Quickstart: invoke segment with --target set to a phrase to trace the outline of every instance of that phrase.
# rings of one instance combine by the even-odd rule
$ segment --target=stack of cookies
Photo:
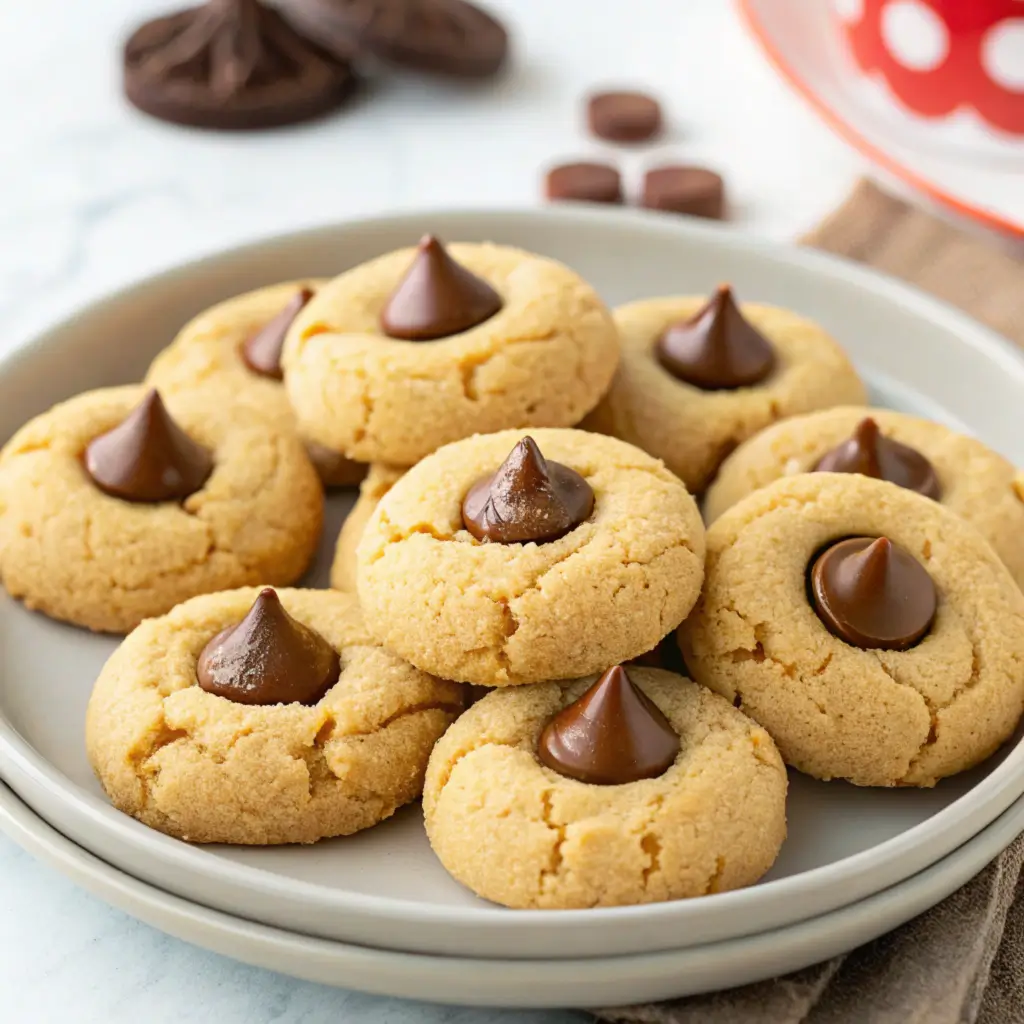
[[[872,786],[928,785],[982,761],[1015,731],[1024,702],[1024,476],[979,442],[910,416],[865,408],[866,390],[841,348],[816,324],[782,308],[740,303],[726,285],[708,299],[672,297],[639,301],[609,313],[592,287],[564,265],[517,249],[427,239],[334,277],[280,284],[229,300],[195,318],[154,362],[144,384],[82,394],[28,423],[0,453],[0,581],[31,609],[95,630],[128,634],[97,679],[85,724],[88,756],[113,803],[151,827],[192,842],[306,843],[367,829],[422,795],[426,835],[446,870],[477,894],[511,907],[590,907],[696,897],[755,883],[772,865],[786,836],[787,764],[816,778]],[[330,590],[292,589],[312,560],[323,528],[324,488],[350,486],[364,478],[337,543]]]

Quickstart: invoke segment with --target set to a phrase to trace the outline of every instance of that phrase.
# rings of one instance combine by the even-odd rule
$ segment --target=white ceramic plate
[[[768,933],[682,950],[629,956],[547,961],[470,959],[389,952],[297,935],[195,905],[128,876],[80,848],[45,823],[4,786],[0,784],[0,828],[23,847],[107,902],[174,936],[241,961],[319,983],[380,994],[454,1004],[538,1008],[610,1006],[672,998],[746,984],[802,968],[861,945],[931,907],[974,876],[1024,828],[1024,798],[966,844],[931,867],[888,890],[831,913]]]
[[[0,770],[10,786],[55,828],[105,860],[139,879],[208,907],[302,933],[392,950],[500,958],[609,956],[693,946],[760,932],[814,916],[874,894],[933,864],[989,824],[1024,792],[1024,747],[1007,747],[982,767],[929,790],[874,791],[794,777],[790,805],[790,836],[768,880],[748,890],[650,906],[566,912],[513,912],[479,901],[449,878],[429,850],[415,806],[366,833],[305,848],[194,848],[150,830],[110,808],[87,765],[81,734],[90,685],[115,642],[50,622],[0,596]],[[729,279],[743,297],[778,302],[820,319],[849,349],[883,401],[969,426],[1017,461],[1024,464],[1024,437],[1009,414],[1024,397],[1024,363],[1006,344],[962,316],[905,288],[835,259],[761,243],[717,226],[621,211],[564,209],[509,213],[463,213],[402,216],[304,233],[226,253],[134,286],[57,327],[0,369],[0,439],[31,415],[78,389],[135,378],[186,317],[216,300],[273,280],[331,273],[414,239],[428,228],[449,239],[494,239],[560,257],[592,280],[611,304],[646,295],[705,291]]]
[[[1008,142],[1000,149],[990,140],[990,150],[971,157],[949,139],[944,145],[936,125],[926,135],[909,115],[901,115],[895,103],[885,109],[875,96],[875,83],[864,83],[841,48],[828,2],[808,3],[804,0],[737,0],[749,28],[781,75],[809,102],[830,127],[881,169],[946,207],[1013,236],[1024,237],[1024,190],[1021,186],[1021,143]],[[951,124],[950,135],[965,127]]]

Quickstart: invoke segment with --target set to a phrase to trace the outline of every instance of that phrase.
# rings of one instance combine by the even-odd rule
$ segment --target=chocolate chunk
[[[337,681],[341,672],[338,653],[319,634],[296,620],[284,608],[272,587],[262,590],[246,616],[238,623],[216,634],[202,651],[197,664],[198,683],[203,690],[241,704],[268,705],[295,703],[314,705]]]
[[[858,424],[850,438],[824,455],[814,467],[814,471],[825,472],[853,473],[888,481],[936,500],[941,496],[938,479],[931,462],[915,449],[882,435],[876,421],[868,416]]]
[[[704,390],[721,390],[748,387],[759,383],[769,376],[775,364],[774,350],[768,340],[745,319],[735,302],[730,288],[723,285],[703,308],[688,320],[670,325],[657,342],[656,353],[660,364],[676,378]]]
[[[577,700],[554,716],[543,729],[537,745],[537,754],[543,764],[561,775],[594,785],[617,785],[662,775],[673,764],[680,749],[680,737],[654,702],[634,684],[622,666],[615,666],[607,671]]]
[[[563,536],[588,518],[594,507],[594,493],[586,480],[572,469],[559,463],[546,461],[532,437],[525,437],[515,447],[495,474],[483,477],[474,484],[464,498],[462,512],[464,526],[477,539],[501,543],[550,542]]]
[[[647,171],[643,180],[641,204],[646,208],[712,219],[723,219],[725,190],[722,176],[706,168],[674,165],[654,168]]]
[[[128,100],[142,111],[160,119],[188,126],[217,129],[260,129],[290,124],[322,115],[340,105],[352,94],[356,79],[348,62],[328,54],[299,34],[277,11],[255,0],[208,0],[206,4],[152,20],[139,27],[125,43],[123,85]]]
[[[660,669],[673,672],[688,677],[688,671],[684,662],[675,631],[664,637],[655,648],[631,660],[630,664],[644,667]]]
[[[246,340],[242,348],[242,357],[247,366],[255,373],[278,380],[282,380],[281,355],[287,333],[294,319],[314,294],[311,289],[303,288],[290,300],[286,306],[259,331]]]
[[[545,191],[548,199],[558,201],[576,201],[611,204],[622,204],[624,200],[621,176],[618,170],[610,165],[587,162],[577,162],[554,167],[546,174]]]
[[[390,337],[407,340],[426,341],[439,339],[466,331],[482,323],[500,311],[503,305],[502,297],[486,282],[452,259],[440,241],[429,234],[421,240],[412,264],[391,295],[380,316],[381,329]]]
[[[905,549],[886,538],[853,537],[831,545],[814,559],[810,574],[811,603],[819,617],[831,633],[855,647],[869,649],[904,650],[913,646],[929,631],[937,606],[936,588],[927,570]]]
[[[156,390],[151,390],[121,424],[96,438],[87,447],[84,460],[87,473],[104,493],[129,501],[150,503],[183,499],[201,489],[213,470],[213,457],[209,451],[191,439],[171,417]]]
[[[325,48],[345,59],[354,52],[371,54],[380,59],[425,72],[466,78],[491,77],[502,68],[509,50],[508,33],[499,21],[479,8],[463,0],[287,0],[283,4],[290,21]]]
[[[660,105],[654,98],[641,92],[629,91],[596,93],[587,100],[587,117],[590,130],[597,137],[616,142],[644,142],[653,139],[662,132],[662,113]]]

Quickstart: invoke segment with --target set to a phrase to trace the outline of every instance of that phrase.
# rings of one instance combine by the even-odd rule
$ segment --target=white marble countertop
[[[161,268],[258,236],[396,208],[532,204],[537,199],[542,166],[562,158],[608,153],[581,131],[579,95],[597,84],[645,85],[664,100],[670,120],[669,136],[655,149],[622,157],[628,170],[660,157],[713,164],[728,177],[735,220],[766,236],[794,237],[839,201],[863,167],[861,160],[828,132],[776,77],[744,34],[729,0],[488,0],[515,31],[516,65],[500,82],[468,90],[395,75],[348,112],[305,128],[248,136],[188,132],[144,119],[125,106],[118,92],[117,42],[135,21],[169,6],[167,0],[0,1],[0,33],[7,41],[0,77],[0,354],[89,299]],[[162,935],[84,893],[0,836],[0,981],[4,1019],[20,1023],[215,1020],[220,1024],[286,1022],[566,1024],[584,1015],[446,1009],[340,992],[243,966]]]

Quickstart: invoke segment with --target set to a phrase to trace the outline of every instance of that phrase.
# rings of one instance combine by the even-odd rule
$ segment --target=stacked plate
[[[0,826],[21,843],[111,902],[162,929],[242,960],[339,986],[445,1002],[517,1006],[604,1005],[668,997],[744,983],[806,965],[859,944],[916,915],[960,886],[1024,829],[1024,745],[1010,744],[977,770],[945,781],[933,790],[875,791],[792,776],[788,839],[770,876],[752,889],[651,906],[555,912],[505,910],[478,900],[448,877],[429,849],[416,805],[366,833],[300,848],[193,847],[154,832],[114,810],[105,800],[85,758],[83,720],[92,681],[117,642],[45,620],[0,596],[0,808]],[[562,210],[403,216],[304,233],[230,252],[149,280],[79,314],[0,366],[0,440],[32,415],[78,390],[134,379],[191,314],[227,296],[278,280],[332,274],[430,231],[450,240],[494,240],[563,259],[595,284],[611,304],[646,295],[708,291],[721,280],[731,281],[743,299],[775,302],[814,316],[844,344],[872,385],[876,402],[945,421],[979,436],[1022,465],[1024,442],[1011,417],[1024,397],[1024,361],[1000,340],[953,311],[863,270],[818,255],[774,248],[715,227],[620,211]],[[337,528],[350,502],[335,497],[315,584],[323,585]]]

